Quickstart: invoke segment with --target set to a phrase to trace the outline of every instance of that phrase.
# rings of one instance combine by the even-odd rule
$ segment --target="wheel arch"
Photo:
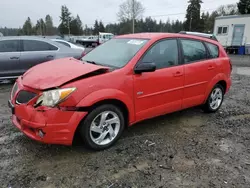
[[[88,109],[88,111],[90,111],[94,108],[103,104],[112,104],[118,106],[127,117],[127,124],[129,125],[133,122],[135,121],[135,114],[133,101],[128,95],[123,92],[119,90],[113,89],[104,89],[92,93],[85,97],[78,103],[76,107],[82,107]]]
[[[134,113],[134,109],[122,100],[116,97],[112,97],[106,98],[102,97],[102,99],[90,101],[91,100],[83,100],[79,103],[78,103],[77,107],[85,109],[83,110],[88,112],[92,111],[95,108],[102,105],[107,104],[112,104],[116,106],[121,109],[121,110],[124,115],[125,123],[125,127],[127,127],[131,125],[131,122],[134,122],[134,117],[135,119]],[[73,142],[78,142],[80,137],[79,130],[81,125],[87,116],[87,114],[80,122],[74,131]],[[84,101],[88,101],[88,103],[86,102]]]
[[[220,84],[224,89],[224,94],[227,90],[227,86],[228,88],[227,81],[226,82],[227,78],[225,74],[219,74],[213,78],[208,85],[208,86],[205,93],[205,97],[203,103],[205,103],[206,102],[209,95],[213,88],[216,84]]]

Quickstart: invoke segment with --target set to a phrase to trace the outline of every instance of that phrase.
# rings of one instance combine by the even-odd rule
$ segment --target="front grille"
[[[11,99],[13,99],[18,89],[18,87],[17,83],[15,83],[12,89],[11,94]]]
[[[27,103],[37,95],[37,94],[27,91],[23,90],[21,90],[18,94],[16,98],[16,103],[21,104],[25,104]]]

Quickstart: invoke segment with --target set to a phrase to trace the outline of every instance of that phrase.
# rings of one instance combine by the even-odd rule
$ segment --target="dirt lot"
[[[250,187],[250,73],[247,69],[234,67],[233,86],[226,98],[220,111],[215,114],[205,114],[198,108],[190,109],[157,118],[140,123],[127,130],[116,145],[108,150],[100,152],[91,152],[80,146],[69,147],[52,145],[44,145],[29,139],[17,130],[10,122],[10,114],[7,104],[11,85],[1,84],[0,89],[0,187],[44,187],[48,188],[61,187],[139,187],[228,187]]]

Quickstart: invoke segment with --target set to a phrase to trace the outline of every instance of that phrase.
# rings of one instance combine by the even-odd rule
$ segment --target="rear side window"
[[[25,40],[24,39],[23,44],[24,51],[50,51],[57,50],[58,48],[46,42],[34,40]]]
[[[218,46],[210,43],[206,43],[207,46],[210,52],[210,56],[211,58],[215,58],[219,57],[219,50]]]
[[[62,44],[68,47],[70,47],[70,45],[68,43],[60,41],[55,41]]]
[[[203,60],[207,58],[207,54],[206,49],[202,42],[194,40],[190,40],[184,39],[186,40],[181,40],[183,52],[184,60],[185,63],[195,62],[201,60]]]
[[[2,40],[4,41],[0,41],[0,52],[18,52],[19,50],[19,40]]]

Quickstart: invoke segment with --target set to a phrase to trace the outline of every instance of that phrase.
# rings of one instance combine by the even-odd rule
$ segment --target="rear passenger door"
[[[210,55],[208,49],[203,42],[198,40],[184,39],[179,39],[182,47],[182,51],[184,64],[184,70],[185,74],[184,83],[183,104],[183,108],[186,108],[202,104],[205,99],[205,93],[209,83],[213,78],[216,74],[216,65],[214,59],[210,59]]]
[[[56,52],[58,49],[57,47],[44,41],[34,40],[22,40],[22,49],[21,53],[20,62],[22,66],[22,71],[23,73],[29,69],[30,68],[38,64],[48,61],[53,60],[56,54]]]
[[[16,77],[20,75],[20,62],[19,64],[20,58],[20,40],[16,39],[12,39],[14,40],[1,40],[0,43],[0,77]]]

